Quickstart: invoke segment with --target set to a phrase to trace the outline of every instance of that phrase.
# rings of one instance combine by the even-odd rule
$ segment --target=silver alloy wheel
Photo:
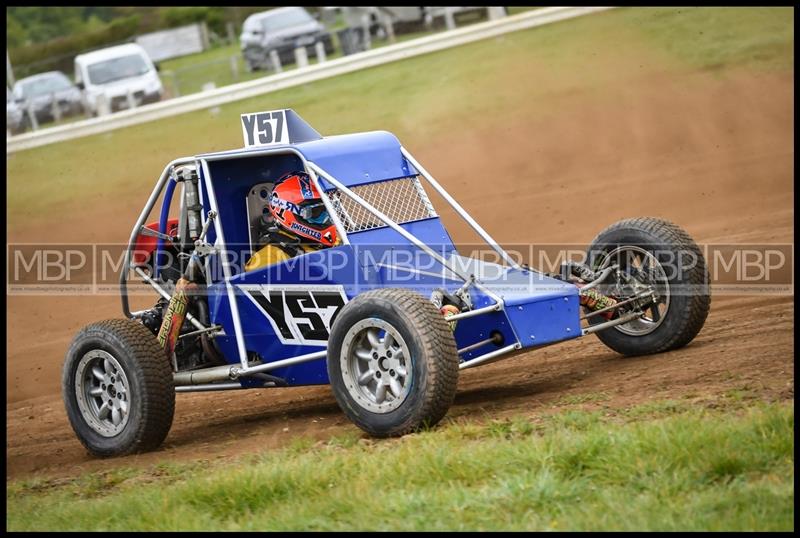
[[[633,246],[623,246],[609,252],[599,270],[606,269],[612,262],[619,265],[622,271],[631,267],[638,272],[645,275],[648,279],[641,284],[657,286],[659,294],[659,300],[647,308],[642,316],[625,324],[617,325],[614,329],[631,336],[643,336],[652,332],[661,325],[667,314],[670,303],[670,292],[669,283],[662,265],[651,253],[639,247]]]
[[[369,318],[358,322],[351,327],[343,339],[340,361],[343,381],[350,395],[364,408],[376,413],[388,413],[398,408],[408,396],[412,381],[412,363],[408,347],[397,329],[383,319]]]
[[[87,424],[103,437],[112,437],[119,434],[126,426],[129,416],[129,384],[126,375],[119,362],[110,354],[103,350],[95,349],[84,354],[77,367],[75,377],[75,390],[78,407]]]

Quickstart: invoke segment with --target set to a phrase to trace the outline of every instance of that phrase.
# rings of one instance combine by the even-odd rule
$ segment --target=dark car
[[[56,113],[64,117],[83,113],[82,93],[70,80],[66,75],[59,71],[52,71],[31,76],[20,80],[15,83],[13,91],[14,99],[22,104],[24,108],[31,106],[38,122],[54,121]],[[54,108],[58,106],[58,112]]]
[[[331,54],[334,50],[331,36],[323,24],[317,21],[303,7],[284,7],[254,14],[245,20],[240,38],[241,47],[248,69],[276,69],[270,58],[270,52],[275,49],[282,65],[290,64],[295,62],[294,49],[304,46],[309,57],[316,57],[316,43],[320,42],[324,44],[326,54]]]

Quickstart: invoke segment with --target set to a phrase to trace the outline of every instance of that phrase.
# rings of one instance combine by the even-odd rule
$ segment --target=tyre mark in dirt
[[[775,317],[751,316],[752,307],[764,304],[761,298],[731,300],[739,306],[732,317],[728,309],[717,312],[713,307],[705,328],[690,346],[673,352],[643,357],[625,358],[613,352],[594,339],[572,341],[462,373],[458,393],[445,421],[463,417],[478,420],[516,415],[535,416],[566,396],[603,393],[610,398],[602,403],[614,407],[657,399],[677,399],[699,395],[713,396],[741,388],[764,400],[793,398],[792,301],[785,299],[773,305]],[[59,402],[47,397],[27,401],[25,406],[7,411],[7,476],[14,477],[32,473],[59,476],[117,467],[150,465],[162,461],[188,461],[237,456],[286,445],[298,434],[322,441],[342,432],[362,433],[343,416],[327,386],[227,393],[178,394],[175,423],[161,451],[109,460],[90,459],[73,435]]]
[[[404,141],[409,149],[494,237],[503,243],[588,243],[600,229],[620,218],[647,214],[672,220],[687,230],[698,243],[793,243],[793,102],[793,76],[729,72],[719,75],[704,73],[673,79],[669,76],[643,79],[619,88],[608,87],[606,97],[585,91],[558,97],[558,109],[545,114],[520,102],[512,115],[480,128],[456,126],[446,140],[420,145],[414,140]],[[66,476],[118,467],[147,466],[163,461],[192,461],[231,457],[286,445],[298,434],[321,440],[346,432],[361,435],[339,410],[328,386],[222,393],[179,394],[173,426],[161,451],[110,460],[94,460],[86,454],[67,422],[60,396],[60,370],[67,342],[82,324],[119,315],[119,297],[9,297],[8,305],[7,478],[31,475]],[[624,358],[608,350],[595,337],[574,340],[461,373],[456,400],[445,420],[462,417],[478,420],[546,412],[567,396],[604,393],[603,405],[618,407],[664,398],[711,398],[735,390],[757,399],[792,399],[794,387],[793,296],[714,296],[707,324],[687,348],[652,357]],[[86,240],[116,241],[127,236],[138,211],[124,197],[96,208],[89,203],[63,227],[63,216],[39,216],[8,239],[12,242],[49,240],[66,242]],[[442,209],[441,214],[454,239],[473,238],[457,216]],[[144,201],[152,183],[146,181],[138,198]],[[32,352],[29,343],[43,344]]]

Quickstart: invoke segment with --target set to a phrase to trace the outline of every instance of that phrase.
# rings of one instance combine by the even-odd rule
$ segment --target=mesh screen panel
[[[434,209],[421,184],[416,176],[352,187],[352,191],[398,224],[437,216]],[[387,226],[383,222],[372,214],[343,192],[336,189],[327,192],[340,219],[348,233],[361,231]]]

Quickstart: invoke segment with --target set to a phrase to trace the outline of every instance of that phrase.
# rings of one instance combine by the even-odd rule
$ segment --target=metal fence
[[[383,43],[374,38],[371,50],[343,56],[340,46],[335,55],[310,63],[306,55],[297,55],[295,64],[290,70],[288,66],[271,71],[247,72],[240,54],[232,55],[171,70],[162,70],[161,75],[169,98],[160,102],[103,116],[56,126],[7,138],[7,153],[103,132],[196,110],[207,109],[227,103],[394,61],[512,32],[609,9],[608,7],[552,7],[544,8],[473,24],[452,30],[440,31],[406,40],[398,36],[393,43],[388,35]]]
[[[109,43],[107,47],[135,42],[145,46],[144,40],[158,38],[150,47],[160,47],[162,58],[149,54],[155,63],[165,66],[160,71],[165,100],[209,90],[320,62],[381,47],[411,38],[423,36],[477,22],[499,18],[505,15],[505,8],[489,7],[470,7],[466,8],[427,8],[428,17],[421,17],[412,25],[397,19],[399,29],[396,36],[392,19],[383,15],[382,8],[350,8],[353,12],[365,15],[361,22],[352,20],[344,27],[342,14],[325,20],[331,30],[334,52],[328,55],[319,42],[314,50],[298,51],[290,65],[282,65],[279,56],[273,52],[271,56],[273,68],[268,71],[253,72],[245,61],[235,36],[232,24],[228,24],[228,36],[223,38],[209,33],[205,23],[188,25],[183,27],[132,37],[123,41]],[[26,103],[21,103],[23,122],[18,127],[23,131],[37,131],[42,127],[48,128],[82,119],[72,114],[64,114],[58,106],[54,106],[52,112],[43,117],[41,109],[36,115]],[[211,59],[207,55],[194,55],[195,60],[186,65],[182,62],[162,62],[158,61],[178,57],[186,45],[176,44],[170,47],[170,39],[176,38],[173,33],[192,30],[192,50],[208,49],[210,40],[217,45],[216,51],[226,51],[226,55]],[[54,61],[64,60],[68,66],[76,55],[86,53],[97,48],[74,53],[61,55],[28,64],[15,65],[15,70],[26,75],[51,70]],[[135,108],[137,104],[135,96],[131,95],[124,99],[127,108]],[[97,111],[101,114],[111,113],[114,109],[101,102]],[[84,118],[94,117],[88,106],[84,106]],[[424,8],[392,8],[405,11],[424,10]],[[19,134],[19,129],[9,128],[9,135]],[[199,44],[195,27],[201,27]]]

